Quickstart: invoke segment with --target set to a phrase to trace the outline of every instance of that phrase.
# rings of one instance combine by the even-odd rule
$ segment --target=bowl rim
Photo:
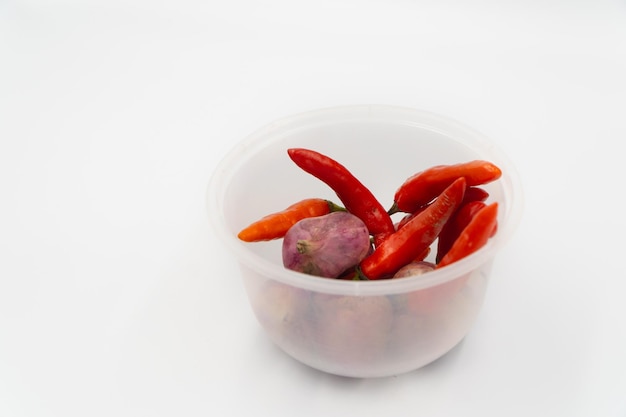
[[[380,104],[358,104],[318,108],[282,117],[258,128],[233,146],[218,163],[209,180],[205,196],[206,210],[211,228],[219,239],[232,253],[238,262],[270,279],[301,288],[319,292],[357,296],[392,294],[404,293],[442,284],[467,274],[493,259],[497,251],[508,242],[519,225],[523,210],[523,192],[519,175],[512,162],[495,144],[490,138],[478,131],[449,117],[429,111],[403,106]],[[351,119],[365,117],[369,120],[379,118],[390,121],[447,133],[453,130],[464,134],[463,144],[471,143],[474,149],[479,148],[497,161],[503,172],[502,177],[498,180],[503,182],[502,188],[505,194],[506,210],[500,217],[497,232],[484,247],[457,262],[422,275],[391,280],[353,281],[318,277],[286,269],[245,248],[245,243],[240,241],[226,226],[222,201],[230,178],[236,173],[238,168],[258,150],[268,143],[277,140],[295,129],[302,129],[304,124],[310,127],[315,123],[345,122]]]

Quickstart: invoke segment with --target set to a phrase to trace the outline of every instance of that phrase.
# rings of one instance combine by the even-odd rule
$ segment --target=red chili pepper
[[[489,196],[488,192],[481,188],[477,187],[467,187],[460,207],[463,207],[465,204],[476,201],[485,201]],[[416,217],[419,213],[427,208],[428,204],[417,209],[415,212],[407,214],[396,224],[396,230],[402,227],[409,221],[414,217]]]
[[[460,207],[451,218],[444,226],[438,238],[436,260],[437,264],[449,250],[476,213],[485,207],[486,207],[486,203],[479,201],[471,201],[461,205]]]
[[[384,238],[395,231],[393,223],[390,216],[367,187],[363,185],[347,168],[331,158],[313,150],[298,148],[292,148],[288,150],[289,156],[300,168],[324,182],[336,193],[348,212],[352,213],[363,221],[375,239],[376,243],[380,243]]]
[[[478,211],[473,217],[469,223],[463,230],[450,249],[437,265],[437,269],[453,263],[473,253],[485,245],[492,234],[497,224],[498,203],[494,202]]]
[[[473,186],[469,186],[471,187],[467,187],[463,202],[463,204],[473,201],[482,201],[482,202],[486,201],[490,194],[482,188]]]
[[[420,254],[413,260],[416,261],[422,261],[430,254],[431,250],[430,246],[429,246]]]
[[[412,219],[395,233],[391,235],[367,257],[360,264],[360,273],[366,279],[373,280],[390,277],[400,268],[417,258],[421,254],[434,242],[444,225],[461,204],[466,187],[466,180],[461,176],[445,189],[428,208]]]
[[[320,216],[327,214],[333,211],[343,210],[344,209],[327,200],[316,198],[305,199],[293,204],[282,211],[270,214],[251,224],[239,232],[238,238],[247,242],[254,242],[271,240],[284,237],[287,231],[297,222],[305,218]]]
[[[438,195],[449,185],[455,180],[460,177],[465,177],[468,186],[474,186],[488,183],[497,179],[501,176],[501,171],[497,166],[490,162],[481,160],[474,160],[468,162],[451,165],[440,165],[429,168],[410,177],[399,187],[394,196],[394,205],[389,211],[390,215],[398,211],[411,213],[433,200]]]

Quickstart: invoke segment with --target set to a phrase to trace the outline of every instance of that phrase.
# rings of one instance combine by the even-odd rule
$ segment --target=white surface
[[[304,2],[202,1],[6,0],[0,4],[0,416],[186,416],[229,415],[371,416],[375,415],[480,416],[626,416],[626,328],[623,193],[623,153],[617,148],[626,134],[626,4],[622,1],[328,1]],[[251,313],[233,262],[208,231],[204,202],[205,187],[218,160],[240,139],[263,124],[285,115],[324,106],[360,103],[398,104],[438,112],[481,130],[500,144],[518,167],[525,187],[526,209],[519,231],[497,260],[486,302],[475,328],[462,344],[443,359],[419,371],[387,379],[348,380],[313,371],[289,359],[267,341]]]

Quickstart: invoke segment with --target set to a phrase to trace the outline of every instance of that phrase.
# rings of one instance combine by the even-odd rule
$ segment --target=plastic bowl
[[[358,378],[390,376],[418,369],[447,353],[467,335],[481,308],[489,279],[494,256],[513,233],[520,219],[522,202],[519,180],[512,164],[485,136],[448,118],[415,109],[376,105],[357,105],[316,110],[278,120],[253,133],[236,146],[221,162],[210,180],[207,192],[207,205],[210,222],[215,233],[228,248],[239,265],[252,310],[272,341],[293,358],[316,369],[333,374]],[[396,189],[408,176],[434,165],[458,163],[473,159],[484,159],[496,163],[504,172],[500,179],[483,187],[490,193],[489,202],[499,201],[498,232],[483,248],[458,262],[424,275],[391,280],[352,281],[321,278],[287,270],[282,266],[281,241],[244,243],[236,237],[239,230],[268,213],[278,211],[301,199],[312,197],[324,198],[340,203],[328,186],[296,166],[289,158],[286,151],[290,147],[310,148],[330,156],[345,166],[368,187],[385,207],[391,206]]]

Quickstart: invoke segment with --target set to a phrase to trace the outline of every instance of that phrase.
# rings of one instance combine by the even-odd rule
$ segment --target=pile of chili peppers
[[[351,272],[341,277],[362,280],[374,280],[391,278],[396,271],[413,261],[423,260],[431,253],[431,245],[436,242],[435,266],[440,268],[460,260],[484,246],[497,230],[498,202],[486,203],[489,193],[479,186],[497,180],[501,175],[501,170],[491,162],[479,160],[450,165],[438,165],[419,172],[406,179],[395,192],[393,205],[386,210],[368,188],[363,184],[344,166],[330,157],[313,150],[301,148],[290,148],[287,152],[292,161],[303,170],[324,182],[335,192],[343,207],[325,199],[311,198],[297,202],[286,209],[266,216],[244,228],[238,235],[239,239],[248,242],[266,241],[284,237],[289,228],[302,219],[323,215],[340,210],[345,210],[361,219],[367,227],[372,237],[373,249]],[[391,219],[395,213],[405,213],[404,217],[396,223]]]

